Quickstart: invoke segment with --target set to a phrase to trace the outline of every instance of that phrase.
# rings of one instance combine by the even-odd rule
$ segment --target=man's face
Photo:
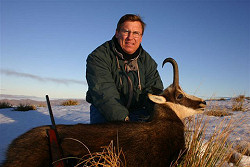
[[[123,23],[120,30],[118,31],[116,31],[116,35],[115,35],[118,41],[118,42],[123,50],[125,52],[129,54],[133,54],[138,48],[139,47],[142,40],[142,26],[140,22],[138,21],[127,21]]]

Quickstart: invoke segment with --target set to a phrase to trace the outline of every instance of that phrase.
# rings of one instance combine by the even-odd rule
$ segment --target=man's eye
[[[134,35],[140,35],[140,32],[134,31],[136,32],[133,32]]]

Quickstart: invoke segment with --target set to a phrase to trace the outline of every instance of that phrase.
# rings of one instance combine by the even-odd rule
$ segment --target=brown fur
[[[72,156],[81,157],[84,155],[88,154],[87,149],[79,143],[71,140],[65,140],[65,138],[74,138],[84,143],[89,149],[91,153],[103,151],[102,146],[108,146],[112,139],[116,144],[117,136],[118,135],[119,148],[123,150],[128,167],[132,167],[141,166],[145,167],[162,166],[169,166],[178,156],[180,152],[185,150],[184,127],[182,120],[176,115],[174,104],[181,104],[183,108],[188,107],[195,109],[204,108],[205,104],[203,100],[192,96],[191,99],[181,89],[178,85],[171,85],[161,94],[167,102],[161,103],[155,105],[155,114],[153,119],[149,122],[140,123],[136,122],[120,122],[104,124],[96,124],[58,125],[57,130],[62,141],[62,146],[65,157]],[[4,167],[48,167],[50,162],[48,140],[45,133],[49,126],[45,126],[35,128],[20,136],[11,143],[7,153],[7,158],[4,164]],[[184,95],[182,99],[177,98],[180,93]],[[171,105],[167,103],[172,101]],[[188,110],[184,110],[183,112],[190,111]]]

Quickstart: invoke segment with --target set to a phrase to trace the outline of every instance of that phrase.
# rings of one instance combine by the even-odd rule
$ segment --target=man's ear
[[[119,35],[119,33],[116,29],[115,36],[117,39]]]
[[[166,99],[162,96],[155,95],[149,94],[148,95],[149,99],[155,103],[160,104],[162,104],[166,102]]]

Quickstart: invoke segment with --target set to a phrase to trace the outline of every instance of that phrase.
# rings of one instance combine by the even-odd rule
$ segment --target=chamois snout
[[[204,110],[206,106],[206,102],[202,99],[194,96],[188,95],[186,93],[186,95],[182,102],[184,106],[197,110]]]
[[[204,111],[206,106],[206,101],[204,100],[203,99],[200,103],[199,108],[196,110]]]
[[[206,105],[206,101],[202,101],[201,104]]]

